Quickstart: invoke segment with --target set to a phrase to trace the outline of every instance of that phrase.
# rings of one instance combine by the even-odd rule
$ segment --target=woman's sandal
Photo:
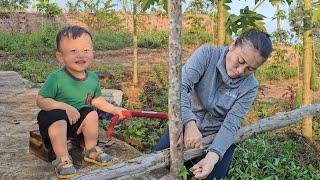
[[[101,148],[97,146],[93,147],[93,148],[86,150],[85,149],[83,153],[84,157],[84,161],[96,164],[100,166],[104,166],[107,165],[108,161],[112,159],[112,156],[107,154],[103,152]]]
[[[67,156],[63,157],[57,158],[53,161],[52,160],[52,165],[55,166],[55,170],[58,178],[62,179],[66,179],[74,177],[76,174],[76,170],[74,166],[73,165],[71,156]]]

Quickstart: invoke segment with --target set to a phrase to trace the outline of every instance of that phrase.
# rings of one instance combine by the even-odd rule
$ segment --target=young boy
[[[106,112],[114,114],[119,114],[121,119],[125,117],[122,114],[123,108],[116,107],[106,101],[101,95],[101,91],[98,76],[93,72],[86,70],[92,63],[94,54],[91,34],[86,30],[78,26],[70,26],[60,30],[56,38],[57,49],[56,58],[59,62],[64,64],[64,67],[50,74],[40,90],[36,101],[41,110],[38,115],[38,119],[39,129],[47,148],[53,148],[57,158],[52,163],[55,167],[58,178],[69,178],[75,175],[76,171],[72,163],[72,160],[68,153],[67,146],[67,137],[79,138],[83,138],[85,143],[84,158],[85,161],[97,164],[103,166],[111,159],[111,156],[105,153],[97,146],[98,130],[98,113],[92,108],[95,107]]]

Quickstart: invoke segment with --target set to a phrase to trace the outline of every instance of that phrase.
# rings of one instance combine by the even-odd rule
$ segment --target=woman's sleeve
[[[233,143],[238,131],[242,125],[242,122],[248,112],[250,107],[254,101],[258,87],[257,86],[252,89],[243,95],[238,99],[236,101],[230,110],[227,114],[221,126],[212,143],[209,147],[209,151],[213,151],[217,153],[219,155],[220,159],[221,160],[223,156],[226,151]]]
[[[190,102],[189,93],[193,90],[195,85],[199,82],[201,78],[204,74],[206,70],[209,63],[210,55],[210,49],[212,49],[212,47],[208,45],[203,45],[196,50],[188,60],[184,66],[182,68],[182,77],[181,98],[181,107],[183,124],[185,124],[192,120],[198,121],[195,115],[192,111]]]

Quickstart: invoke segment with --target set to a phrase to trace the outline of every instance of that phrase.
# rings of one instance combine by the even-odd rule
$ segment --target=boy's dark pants
[[[226,176],[227,176],[232,160],[233,154],[236,147],[236,145],[232,144],[234,145],[231,145],[224,155],[221,161],[218,162],[215,166],[212,172],[208,175],[207,180],[211,180],[215,178],[217,179],[221,179]],[[169,133],[168,129],[167,129],[162,136],[153,149],[153,152],[162,150],[170,147],[169,137]],[[190,168],[197,163],[205,157],[205,154],[204,156],[198,157],[192,160],[185,162],[185,165],[188,170]]]
[[[39,126],[39,130],[46,148],[51,149],[52,149],[52,147],[50,139],[48,133],[48,128],[55,122],[59,120],[66,120],[67,122],[67,138],[71,138],[76,139],[83,141],[83,137],[84,138],[82,133],[78,135],[77,131],[81,124],[88,114],[92,111],[94,111],[94,109],[90,107],[85,107],[79,110],[80,116],[79,120],[74,124],[70,125],[68,117],[65,110],[55,109],[50,111],[46,111],[42,110],[39,113],[37,118]]]

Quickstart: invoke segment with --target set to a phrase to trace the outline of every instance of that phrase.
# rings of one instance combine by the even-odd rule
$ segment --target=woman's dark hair
[[[248,41],[252,44],[255,49],[259,52],[262,57],[266,60],[270,54],[272,50],[272,44],[270,39],[270,35],[257,29],[252,29],[246,32],[236,39],[235,44],[236,47],[242,45]]]
[[[81,35],[85,33],[89,35],[92,41],[92,36],[89,31],[88,32],[85,28],[78,26],[74,25],[76,26],[68,26],[61,29],[58,33],[56,37],[56,43],[58,52],[60,49],[60,43],[62,38],[65,37],[69,38],[70,35],[73,39],[76,39],[81,36]]]

